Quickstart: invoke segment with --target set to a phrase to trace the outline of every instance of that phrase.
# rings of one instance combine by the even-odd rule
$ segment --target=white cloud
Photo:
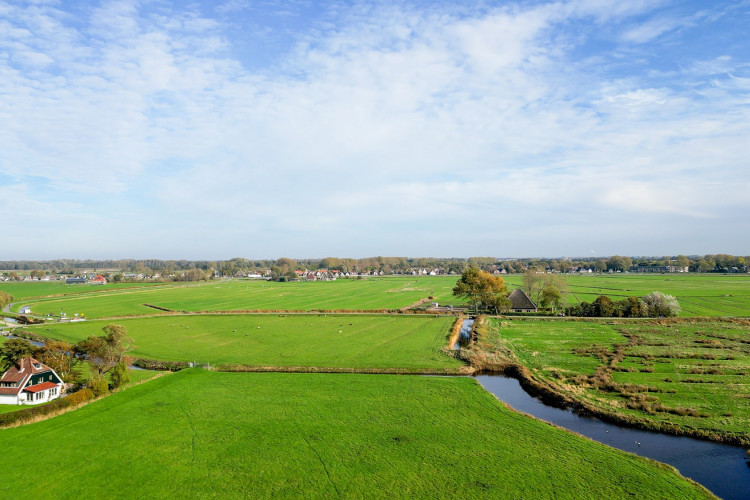
[[[0,57],[0,118],[9,125],[0,132],[0,173],[29,184],[30,173],[59,195],[96,191],[132,201],[125,211],[136,212],[141,197],[148,196],[169,226],[191,224],[203,230],[253,223],[247,235],[279,230],[302,234],[322,223],[351,229],[364,222],[380,236],[399,223],[423,228],[401,234],[434,242],[439,223],[468,225],[472,232],[482,231],[487,216],[524,235],[526,223],[550,229],[550,213],[581,223],[593,212],[624,221],[634,214],[653,213],[704,220],[724,216],[729,208],[748,208],[742,193],[748,184],[744,144],[750,130],[747,109],[736,106],[747,101],[746,63],[723,55],[690,64],[658,86],[637,73],[624,80],[599,68],[609,56],[603,53],[586,60],[572,60],[569,51],[583,40],[567,30],[570,23],[616,23],[654,10],[653,2],[578,1],[526,6],[518,5],[459,15],[438,9],[427,12],[403,5],[360,6],[335,24],[303,35],[296,49],[267,68],[251,71],[231,56],[232,43],[218,22],[191,12],[148,10],[134,2],[105,2],[75,29],[61,10],[10,8],[0,42],[10,48],[10,57]],[[673,28],[660,17],[624,34],[624,41],[643,43]],[[717,172],[735,181],[703,190],[705,176]],[[77,208],[59,205],[60,213],[76,216]],[[229,2],[223,8],[238,13],[239,3]]]

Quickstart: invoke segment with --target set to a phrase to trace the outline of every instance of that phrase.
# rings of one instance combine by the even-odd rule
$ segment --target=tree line
[[[603,295],[598,296],[592,303],[585,302],[565,308],[565,314],[569,316],[586,317],[605,317],[642,318],[675,317],[679,315],[680,309],[679,303],[675,297],[656,291],[641,298],[635,297],[630,297],[614,302],[610,297]]]
[[[207,274],[215,272],[225,275],[232,275],[238,272],[266,272],[273,268],[299,270],[313,270],[324,269],[350,273],[410,274],[416,269],[438,269],[447,274],[460,274],[472,266],[487,272],[521,273],[529,269],[536,269],[563,273],[581,268],[598,272],[622,272],[630,270],[634,266],[648,267],[673,266],[682,268],[686,267],[692,272],[718,272],[747,271],[750,256],[735,256],[727,254],[711,254],[700,256],[629,257],[618,255],[607,257],[549,258],[520,258],[472,257],[467,258],[387,257],[348,258],[330,257],[315,259],[294,259],[286,257],[256,260],[239,257],[226,260],[168,260],[152,259],[82,260],[73,259],[0,261],[0,268],[7,276],[32,275],[42,276],[46,273],[74,275],[84,270],[117,270],[123,273],[142,273],[168,275],[178,275],[193,270]]]

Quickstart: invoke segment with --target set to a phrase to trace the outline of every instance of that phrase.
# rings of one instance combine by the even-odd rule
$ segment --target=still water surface
[[[718,496],[725,499],[750,500],[750,468],[747,464],[745,449],[684,437],[670,435],[624,427],[594,418],[577,415],[571,409],[560,409],[549,406],[525,392],[518,380],[502,375],[475,375],[477,380],[484,388],[515,409],[552,423],[613,447],[669,464],[678,469],[683,476],[688,477],[701,484]]]

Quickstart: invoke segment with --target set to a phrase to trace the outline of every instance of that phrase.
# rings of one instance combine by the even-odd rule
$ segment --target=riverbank
[[[638,428],[741,446],[750,446],[750,435],[745,424],[750,411],[741,403],[747,400],[747,379],[743,372],[746,363],[743,330],[724,328],[712,332],[710,323],[700,322],[698,328],[690,323],[675,323],[666,326],[653,322],[621,331],[603,322],[588,324],[586,331],[581,331],[582,325],[555,323],[553,328],[529,321],[514,322],[492,319],[476,325],[477,338],[470,348],[461,349],[460,357],[477,369],[504,373],[518,379],[526,390],[551,405],[567,408],[611,422]],[[723,394],[713,380],[722,369],[730,392]],[[717,354],[722,346],[739,346],[730,354]],[[710,390],[714,399],[709,399],[703,394]],[[736,321],[719,324],[736,327]],[[688,409],[675,403],[691,404]],[[716,335],[724,337],[717,345]],[[725,362],[725,369],[715,366]],[[637,385],[633,380],[644,381]]]

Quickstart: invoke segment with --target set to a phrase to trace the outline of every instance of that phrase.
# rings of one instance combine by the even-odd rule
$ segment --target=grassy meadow
[[[557,391],[594,406],[604,413],[615,413],[632,422],[646,421],[658,428],[667,429],[677,427],[707,436],[716,435],[728,436],[736,442],[750,443],[750,325],[746,322],[710,321],[696,322],[678,321],[579,321],[507,320],[495,319],[490,321],[490,329],[481,343],[487,351],[498,350],[529,368],[533,375],[552,385]]]
[[[173,361],[194,361],[213,364],[238,364],[254,366],[283,367],[294,366],[345,369],[400,369],[407,372],[430,370],[457,372],[464,364],[443,354],[440,349],[445,346],[455,317],[388,315],[324,315],[320,314],[278,315],[214,315],[168,316],[150,318],[120,319],[115,322],[126,327],[136,346],[129,354],[150,359]],[[75,343],[91,335],[101,335],[101,329],[109,321],[88,321],[78,323],[41,325],[27,328],[46,336]]]
[[[576,274],[564,275],[568,283],[567,292],[564,297],[565,303],[571,305],[585,301],[591,303],[600,295],[606,295],[615,300],[620,300],[631,296],[642,297],[654,291],[659,291],[676,297],[681,307],[681,316],[686,317],[706,316],[717,317],[727,316],[734,317],[750,317],[750,274],[698,274],[694,273],[648,274],[615,273],[615,274]],[[522,286],[523,275],[510,275],[504,277],[509,290]]]
[[[372,310],[404,308],[429,297],[442,304],[462,305],[450,292],[459,276],[417,277],[408,276],[358,279],[341,279],[329,282],[301,282],[281,283],[251,280],[227,280],[185,284],[113,284],[81,287],[59,283],[2,283],[0,288],[15,296],[15,312],[21,305],[30,305],[35,314],[82,313],[89,318],[161,314],[164,310],[193,312],[210,311],[263,310]],[[632,296],[642,297],[654,291],[660,291],[677,297],[682,308],[681,316],[750,317],[750,275],[686,274],[642,275],[644,274],[618,274],[565,275],[568,285],[563,299],[568,306],[583,301],[591,302],[602,293],[616,300]],[[510,291],[522,285],[522,275],[503,276]]]
[[[8,293],[14,297],[14,301],[24,300],[30,298],[35,298],[55,296],[95,294],[115,290],[119,290],[135,288],[143,288],[173,286],[171,283],[126,282],[110,282],[104,285],[82,284],[68,285],[63,281],[0,282],[0,290]]]
[[[397,309],[409,306],[432,295],[435,301],[451,303],[461,303],[452,296],[451,291],[458,277],[454,277],[400,277],[357,279],[343,279],[327,282],[292,282],[282,283],[259,280],[231,280],[156,287],[145,287],[122,290],[104,291],[94,294],[81,294],[77,296],[32,300],[16,305],[15,310],[22,305],[30,305],[35,314],[57,314],[63,309],[69,316],[75,313],[83,313],[88,318],[96,318],[131,315],[151,315],[165,312],[148,305],[170,310],[192,312],[246,310],[364,310]]]
[[[509,410],[482,389],[473,379],[377,375],[216,373],[194,369],[168,375],[108,397],[83,408],[43,422],[0,431],[0,440],[5,456],[13,457],[13,465],[3,472],[0,497],[178,498],[193,497],[252,498],[285,497],[474,498],[712,498],[708,493],[679,476],[673,469],[606,447]],[[37,474],[29,481],[30,470],[58,470],[63,463],[64,474]]]

